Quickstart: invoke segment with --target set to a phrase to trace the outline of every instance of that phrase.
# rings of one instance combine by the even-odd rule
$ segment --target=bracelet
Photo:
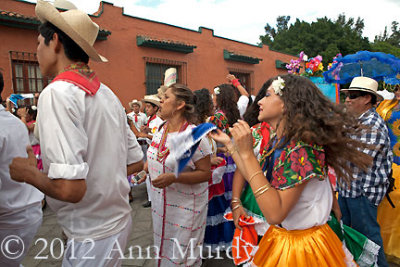
[[[239,87],[237,86],[241,85],[238,79],[233,79],[231,82],[234,87]]]
[[[241,201],[239,200],[231,200],[231,206],[236,203],[236,204],[240,204],[241,206]]]
[[[254,195],[256,199],[267,191],[271,188],[271,185],[269,184],[264,184],[266,185],[262,186],[254,192]]]
[[[243,205],[239,204],[235,206],[231,209],[232,212],[242,206]]]
[[[252,179],[258,175],[258,174],[262,174],[264,172],[261,170],[259,171],[258,171],[254,173],[253,174],[248,180],[248,183],[250,183]]]
[[[233,145],[232,146],[231,148],[233,149],[231,149],[227,147],[227,150],[231,157],[236,151],[237,153],[237,147]]]
[[[240,198],[234,197],[233,197],[231,201],[231,202],[235,202],[233,201],[237,202],[236,201],[241,202]]]

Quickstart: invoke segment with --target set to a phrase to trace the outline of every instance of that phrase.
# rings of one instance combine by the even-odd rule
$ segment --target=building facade
[[[95,46],[96,50],[108,59],[109,63],[98,63],[93,61],[89,63],[99,76],[101,81],[113,89],[125,107],[133,99],[141,99],[146,94],[156,93],[164,78],[164,71],[171,66],[177,68],[178,82],[185,84],[193,90],[204,88],[211,89],[217,85],[226,82],[226,74],[231,73],[236,75],[249,92],[255,95],[267,78],[286,72],[285,63],[296,56],[273,51],[266,46],[258,46],[232,40],[214,35],[213,30],[201,27],[196,31],[167,24],[131,16],[124,13],[124,9],[105,2],[101,2],[98,11],[90,16],[101,28]],[[5,81],[5,88],[3,92],[3,99],[12,93],[20,93],[39,92],[51,81],[51,77],[41,77],[36,57],[36,51],[39,22],[34,13],[35,4],[21,0],[0,0],[0,37],[2,41],[0,47],[0,68],[3,73]]]

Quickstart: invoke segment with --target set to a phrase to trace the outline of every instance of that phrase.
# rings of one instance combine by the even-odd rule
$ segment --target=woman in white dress
[[[154,235],[154,242],[157,259],[157,266],[201,266],[201,249],[203,242],[206,223],[208,196],[208,181],[211,174],[210,170],[211,166],[210,161],[211,148],[207,140],[202,140],[188,164],[178,177],[174,176],[175,160],[169,153],[170,143],[169,139],[173,135],[196,126],[191,123],[194,110],[194,95],[190,89],[183,85],[173,84],[166,90],[161,102],[161,114],[165,121],[154,135],[147,153],[148,167],[152,185],[152,212]]]

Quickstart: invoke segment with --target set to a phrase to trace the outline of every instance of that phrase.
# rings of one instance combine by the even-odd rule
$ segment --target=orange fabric
[[[393,263],[400,264],[400,211],[399,213],[400,205],[400,166],[394,163],[393,163],[392,167],[393,171],[393,178],[395,178],[395,190],[390,193],[389,195],[395,206],[394,208],[390,205],[386,197],[382,201],[378,207],[377,214],[377,220],[380,226],[383,243],[384,250],[388,261]]]
[[[323,266],[346,266],[345,261],[345,254],[343,250],[341,242],[331,228],[326,224],[314,227],[309,229],[301,230],[288,230],[274,226],[270,227],[260,242],[258,250],[254,257],[253,264],[264,267],[273,266]]]
[[[253,249],[257,246],[258,236],[254,226],[256,223],[253,217],[241,215],[239,219],[239,224],[242,230],[236,228],[234,234],[232,242],[232,255],[235,265],[243,264],[251,260],[252,256]],[[228,221],[233,221],[233,216],[232,211],[224,215],[225,219],[230,220]]]

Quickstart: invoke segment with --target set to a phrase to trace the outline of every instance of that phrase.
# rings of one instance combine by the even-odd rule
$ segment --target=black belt
[[[141,145],[147,145],[147,141],[145,140],[138,140],[138,143]]]

